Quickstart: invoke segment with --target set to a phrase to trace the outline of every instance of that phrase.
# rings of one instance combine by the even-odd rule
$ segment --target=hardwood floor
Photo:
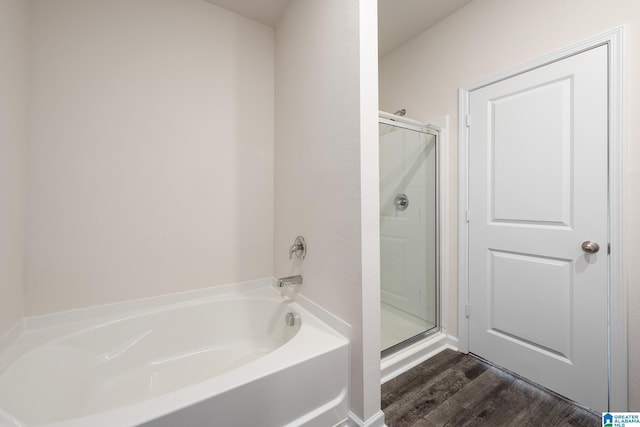
[[[577,426],[582,427],[601,426],[600,416],[492,366],[474,357],[450,350],[446,350],[403,374],[382,385],[382,408],[385,414],[385,422],[388,427],[481,426],[521,426],[526,427],[555,426]]]

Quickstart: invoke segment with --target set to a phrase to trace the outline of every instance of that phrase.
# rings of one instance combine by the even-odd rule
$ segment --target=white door
[[[608,215],[607,181],[608,105],[607,46],[603,45],[470,92],[469,168],[469,351],[598,411],[607,411],[608,387],[607,377]],[[589,253],[593,246],[582,249],[583,242],[595,242],[601,247],[597,253]]]

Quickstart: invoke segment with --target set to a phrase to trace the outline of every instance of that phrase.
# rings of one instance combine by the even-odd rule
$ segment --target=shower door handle
[[[406,194],[405,193],[401,193],[397,195],[396,195],[394,199],[394,204],[396,209],[400,211],[403,211],[407,209],[409,205],[409,200]]]

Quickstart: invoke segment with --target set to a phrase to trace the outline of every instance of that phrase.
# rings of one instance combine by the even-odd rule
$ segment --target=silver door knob
[[[581,246],[584,252],[591,253],[596,253],[599,251],[600,247],[598,243],[590,241],[584,241]]]

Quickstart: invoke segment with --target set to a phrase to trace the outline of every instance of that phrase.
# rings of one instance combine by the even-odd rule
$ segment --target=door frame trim
[[[609,261],[609,299],[608,303],[609,321],[609,411],[628,411],[627,326],[627,279],[624,264],[625,249],[624,186],[624,156],[625,148],[624,113],[624,68],[625,30],[623,25],[613,29],[469,85],[459,89],[459,138],[458,142],[459,158],[459,201],[458,224],[459,239],[458,254],[459,263],[458,268],[458,327],[459,349],[463,352],[469,352],[469,324],[467,315],[469,287],[468,221],[467,217],[469,182],[469,155],[468,146],[469,135],[466,118],[469,111],[469,96],[472,91],[565,58],[602,45],[608,45],[609,91],[609,141],[608,145],[609,239],[611,250]]]

